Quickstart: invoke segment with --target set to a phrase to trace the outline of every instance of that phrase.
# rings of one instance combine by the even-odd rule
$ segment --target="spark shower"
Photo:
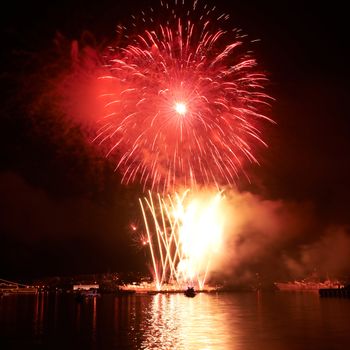
[[[221,188],[234,185],[241,173],[248,177],[244,169],[246,162],[259,163],[254,151],[258,145],[267,146],[261,135],[260,127],[265,121],[273,122],[263,113],[271,99],[264,91],[267,76],[258,70],[257,63],[250,51],[245,49],[246,38],[239,30],[230,28],[228,15],[219,13],[216,8],[194,2],[176,1],[172,4],[161,1],[158,9],[151,8],[133,17],[132,30],[121,25],[117,28],[120,38],[118,45],[111,46],[106,56],[106,74],[100,77],[105,90],[101,96],[105,112],[94,141],[100,144],[108,144],[109,150],[107,156],[114,154],[117,158],[116,168],[123,174],[122,183],[140,182],[145,190],[158,192],[139,199],[140,203],[152,262],[154,279],[158,291],[166,283],[175,283],[179,285],[195,284],[202,290],[210,269],[210,260],[218,253],[223,253],[221,244],[224,226],[224,217],[220,214],[224,201],[223,193],[219,191],[213,194],[212,188]],[[203,200],[202,192],[211,194]]]

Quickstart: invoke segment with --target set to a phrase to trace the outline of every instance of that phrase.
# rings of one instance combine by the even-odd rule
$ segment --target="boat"
[[[196,293],[193,287],[189,287],[184,291],[184,295],[188,297],[195,297]]]
[[[84,300],[85,299],[93,298],[98,297],[102,296],[101,295],[98,291],[97,289],[91,289],[87,290],[79,290],[75,292],[75,297],[76,301],[80,302]]]
[[[147,291],[147,294],[151,295],[155,295],[159,293],[159,291],[158,291],[150,290],[152,291]]]
[[[84,301],[85,300],[85,296],[84,298],[83,294],[79,293],[77,293],[76,292],[75,297],[76,302],[80,303]]]
[[[330,280],[328,279],[323,282],[308,280],[302,280],[298,281],[298,280],[286,282],[275,282],[274,285],[278,290],[283,291],[317,291],[321,289],[336,289],[344,287],[344,285],[340,282],[336,280]]]

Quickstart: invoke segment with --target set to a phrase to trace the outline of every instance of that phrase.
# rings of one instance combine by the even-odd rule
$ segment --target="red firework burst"
[[[264,91],[265,75],[257,71],[256,59],[242,51],[243,37],[239,31],[221,29],[220,25],[229,17],[225,15],[215,16],[215,9],[199,8],[195,2],[191,11],[185,11],[185,4],[175,5],[172,9],[166,4],[162,6],[169,12],[164,24],[158,24],[149,16],[143,33],[135,36],[125,47],[117,47],[113,49],[112,57],[108,62],[109,73],[100,78],[105,80],[107,93],[103,95],[106,113],[96,139],[99,143],[112,142],[108,155],[116,153],[118,157],[117,168],[123,172],[123,181],[127,183],[137,180],[145,185],[166,191],[182,186],[191,186],[211,184],[224,185],[234,183],[241,172],[245,161],[258,162],[254,154],[255,144],[264,144],[259,127],[262,120],[271,120],[261,112],[263,106],[268,104],[270,98]]]

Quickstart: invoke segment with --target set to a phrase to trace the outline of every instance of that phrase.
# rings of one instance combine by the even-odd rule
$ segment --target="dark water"
[[[319,350],[350,349],[350,299],[320,298],[317,293],[287,293],[238,293],[200,294],[193,298],[188,298],[181,294],[163,295],[139,295],[119,297],[107,295],[77,303],[71,295],[42,294],[29,296],[0,296],[0,349],[200,349],[204,350],[229,349],[261,349],[265,350],[286,349],[315,349]]]

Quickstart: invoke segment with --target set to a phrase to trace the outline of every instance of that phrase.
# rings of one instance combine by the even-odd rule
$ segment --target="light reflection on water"
[[[99,298],[85,300],[81,303],[76,302],[72,295],[47,294],[12,296],[0,297],[0,349],[68,349],[85,348],[94,349],[157,349],[161,350],[178,349],[214,350],[225,349],[293,350],[314,349],[321,350],[346,349],[350,341],[350,299],[334,299],[320,298],[317,293],[269,293],[265,294],[247,293],[236,293],[208,294],[202,293],[193,298],[187,298],[182,294],[139,295],[120,297],[105,295]]]
[[[195,299],[187,298],[180,294],[172,295],[157,294],[153,299],[150,307],[144,310],[144,317],[140,327],[143,334],[143,339],[141,343],[141,349],[199,349],[203,350],[210,349],[224,349],[227,344],[231,344],[231,349],[235,349],[234,344],[235,333],[228,330],[227,326],[229,322],[229,314],[220,306],[220,296],[214,295],[198,294]],[[229,311],[236,316],[239,311],[234,305]]]

